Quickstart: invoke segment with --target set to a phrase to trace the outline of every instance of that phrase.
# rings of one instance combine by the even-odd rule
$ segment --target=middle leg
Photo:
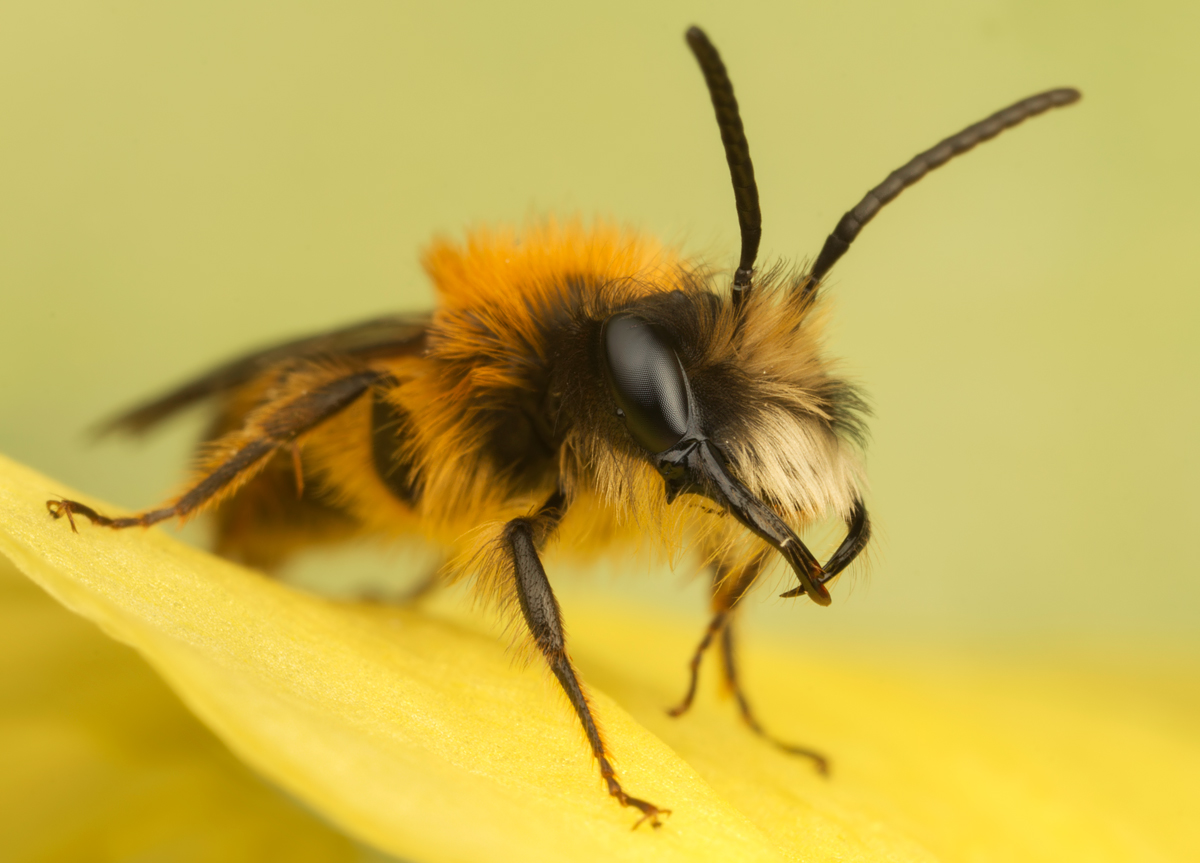
[[[810,759],[819,773],[827,776],[829,772],[829,761],[824,755],[810,748],[788,743],[775,737],[764,729],[757,719],[742,689],[737,669],[733,620],[728,620],[721,633],[721,648],[723,659],[722,663],[726,682],[733,694],[743,720],[750,729],[763,738],[785,752]]]
[[[822,754],[811,749],[782,741],[767,732],[756,717],[742,688],[737,668],[734,631],[737,607],[760,575],[767,556],[763,553],[736,571],[720,565],[714,567],[712,604],[713,616],[693,655],[689,668],[690,673],[688,689],[682,701],[667,712],[674,717],[680,716],[690,708],[697,688],[699,668],[704,654],[714,641],[719,638],[724,678],[735,699],[743,720],[751,730],[785,752],[812,760],[819,773],[827,776],[829,768],[828,761]]]
[[[689,686],[681,702],[667,712],[672,717],[680,717],[689,710],[694,699],[698,684],[698,676],[703,657],[715,638],[725,629],[733,609],[757,579],[764,564],[766,556],[764,552],[751,560],[749,564],[735,570],[720,563],[713,566],[711,603],[713,615],[689,663]]]

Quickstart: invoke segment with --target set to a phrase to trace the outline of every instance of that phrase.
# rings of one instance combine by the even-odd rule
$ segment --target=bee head
[[[822,569],[784,518],[789,514],[811,519],[828,507],[852,511],[858,498],[856,462],[835,419],[855,396],[845,384],[829,375],[816,352],[813,333],[798,315],[790,328],[779,327],[781,306],[771,301],[769,286],[736,312],[716,294],[705,290],[673,291],[647,296],[611,314],[600,329],[600,362],[610,404],[623,430],[613,429],[626,450],[649,462],[663,478],[668,504],[689,493],[710,499],[778,551],[798,576],[803,592],[822,605],[830,601]],[[851,413],[862,405],[855,400],[848,408]]]

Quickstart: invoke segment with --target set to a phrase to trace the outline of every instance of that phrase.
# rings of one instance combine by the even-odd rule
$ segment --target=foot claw
[[[830,774],[830,765],[828,759],[819,753],[809,749],[784,743],[764,734],[763,736],[781,750],[789,754],[809,759],[813,764],[816,771],[819,775],[827,778]]]
[[[659,829],[662,825],[660,818],[671,815],[671,809],[661,809],[645,801],[635,798],[626,798],[623,805],[632,806],[640,810],[643,814],[635,823],[631,829],[636,830],[642,823],[649,821],[652,829]]]
[[[121,522],[126,520],[114,520],[98,513],[92,508],[80,502],[67,499],[59,498],[46,501],[46,507],[52,517],[58,519],[66,516],[74,533],[78,533],[74,515],[78,514],[87,518],[94,524],[116,528],[127,526]]]
[[[827,778],[830,774],[830,766],[828,760],[822,756],[813,753],[805,752],[803,753],[796,753],[805,755],[811,759],[818,774]]]
[[[662,826],[660,817],[671,815],[671,810],[660,808],[642,799],[633,797],[624,792],[618,783],[610,768],[605,777],[609,792],[623,807],[634,807],[642,812],[642,816],[636,821],[631,829],[636,830],[642,823],[649,821],[654,830]]]
[[[674,718],[677,718],[685,714],[690,709],[691,703],[686,701],[666,710],[667,715]]]
[[[79,533],[73,517],[73,513],[74,509],[72,500],[60,499],[46,500],[46,507],[52,517],[57,520],[65,515],[68,520],[73,533]]]

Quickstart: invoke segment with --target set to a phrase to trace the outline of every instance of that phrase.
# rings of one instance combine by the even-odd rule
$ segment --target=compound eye
[[[606,322],[602,338],[610,388],[630,432],[640,444],[653,453],[663,452],[678,442],[687,432],[689,413],[686,379],[678,358],[655,326],[630,314],[616,314]]]

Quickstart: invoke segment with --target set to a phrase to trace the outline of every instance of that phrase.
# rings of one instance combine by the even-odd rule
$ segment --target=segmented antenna
[[[883,182],[867,193],[857,205],[843,216],[827,239],[813,267],[803,292],[805,297],[812,292],[846,251],[862,229],[884,206],[895,198],[906,188],[951,159],[996,136],[1001,132],[1050,109],[1071,104],[1081,99],[1081,93],[1076,89],[1065,88],[1048,91],[1022,100],[957,133],[911,159],[908,163],[891,173]]]
[[[732,86],[718,52],[701,29],[694,26],[687,30],[685,37],[703,72],[715,111],[732,180],[741,235],[741,253],[733,284],[733,298],[735,309],[750,291],[752,272],[761,237],[761,214],[757,189],[747,142]]]

